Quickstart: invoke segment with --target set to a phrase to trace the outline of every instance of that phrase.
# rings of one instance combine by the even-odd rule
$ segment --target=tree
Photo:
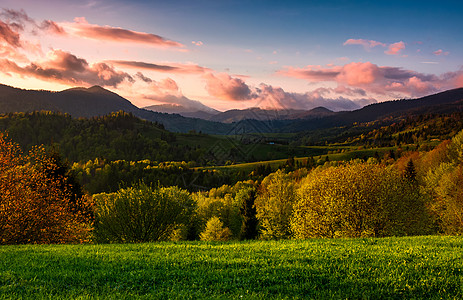
[[[177,187],[159,188],[154,188],[142,183],[134,187],[121,189],[115,193],[107,194],[99,194],[94,196],[96,206],[95,211],[95,235],[98,242],[124,242],[128,243],[157,241],[170,239],[179,227],[190,222],[194,209],[194,202],[188,192]]]
[[[322,237],[350,237],[373,236],[410,235],[427,233],[429,221],[424,201],[418,187],[403,179],[395,168],[366,163],[351,163],[339,166],[313,170],[303,181],[298,191],[299,199],[294,207],[294,214],[291,220],[291,228],[295,238]]]
[[[256,202],[257,217],[260,223],[260,226],[262,238],[269,239],[276,239],[289,238],[291,235],[290,221],[293,211],[293,205],[295,201],[295,190],[293,180],[289,175],[284,173],[282,170],[278,170],[278,171],[267,176],[262,182]]]
[[[255,239],[258,234],[258,226],[257,213],[255,205],[256,193],[254,187],[250,187],[239,191],[236,196],[242,204],[240,208],[240,212],[242,217],[242,223],[240,235],[240,240],[246,240]]]
[[[403,174],[404,178],[410,182],[416,182],[416,177],[417,173],[415,169],[415,166],[412,159],[409,159],[409,160],[406,166]]]
[[[200,239],[203,241],[226,241],[230,238],[232,234],[229,228],[227,227],[224,228],[223,222],[216,216],[214,216],[208,220],[205,230],[200,234]]]
[[[89,240],[90,222],[82,213],[73,209],[72,192],[65,184],[67,177],[62,175],[50,176],[50,170],[56,170],[58,167],[48,155],[43,147],[36,147],[27,155],[22,154],[18,145],[8,140],[4,134],[0,132],[0,243],[5,244],[85,242]]]

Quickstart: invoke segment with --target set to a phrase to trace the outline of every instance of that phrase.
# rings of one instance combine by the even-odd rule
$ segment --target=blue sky
[[[120,94],[139,106],[167,103],[202,109],[204,105],[220,110],[251,107],[308,109],[322,105],[334,110],[354,109],[369,103],[393,99],[418,97],[463,85],[463,41],[460,36],[463,25],[463,4],[459,1],[207,1],[31,1],[3,0],[2,6],[0,39],[1,83],[26,88],[39,88],[59,90],[75,86],[101,85]],[[16,36],[19,42],[12,40]]]

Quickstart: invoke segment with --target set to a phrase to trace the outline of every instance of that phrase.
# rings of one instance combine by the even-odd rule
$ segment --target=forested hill
[[[124,111],[146,120],[163,124],[167,130],[177,132],[188,132],[193,130],[197,132],[224,134],[230,133],[230,125],[198,119],[183,117],[177,114],[171,114],[159,113],[139,108],[135,106],[128,100],[116,94],[98,86],[94,86],[90,88],[74,88],[58,92],[53,92],[41,90],[24,90],[0,84],[0,113],[28,112],[39,111],[43,110],[70,114],[73,118],[103,116],[113,112]]]
[[[87,88],[74,88],[58,92],[54,92],[38,90],[24,90],[2,85],[0,85],[0,113],[21,112],[30,112],[43,110],[70,114],[73,118],[101,116],[118,111],[125,111],[145,120],[161,123],[167,130],[175,132],[188,132],[192,131],[212,134],[233,135],[246,133],[299,132],[309,130],[343,126],[391,118],[402,118],[409,115],[418,115],[432,113],[448,114],[454,112],[463,111],[463,88],[451,90],[417,99],[389,101],[370,105],[358,110],[334,113],[330,112],[317,113],[315,119],[313,114],[306,115],[302,114],[295,120],[269,119],[265,121],[254,120],[245,118],[241,121],[228,124],[195,118],[184,117],[178,114],[160,113],[138,108],[122,97],[98,86]]]
[[[66,114],[47,112],[34,112],[30,113],[13,113],[0,115],[0,131],[6,131],[11,139],[18,143],[25,151],[36,145],[56,145],[62,156],[71,161],[86,161],[97,157],[112,160],[124,159],[129,160],[138,160],[149,159],[153,161],[194,161],[204,154],[205,150],[191,142],[195,137],[180,142],[176,139],[182,136],[165,130],[163,125],[142,120],[129,113],[119,112],[100,117],[75,119]],[[197,139],[208,137],[204,136]]]

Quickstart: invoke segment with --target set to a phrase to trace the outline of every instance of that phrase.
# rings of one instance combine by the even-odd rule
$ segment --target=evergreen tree
[[[242,240],[248,240],[256,238],[258,234],[258,228],[257,230],[258,221],[256,216],[257,212],[254,204],[256,197],[256,192],[254,188],[247,190],[243,190],[243,193],[238,193],[238,197],[243,194],[242,205],[240,211],[243,220],[241,229],[240,238]]]
[[[415,182],[416,180],[416,170],[412,159],[411,158],[408,162],[404,171],[404,178],[411,182]]]

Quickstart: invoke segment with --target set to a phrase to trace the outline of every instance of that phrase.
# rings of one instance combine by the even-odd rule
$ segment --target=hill
[[[205,120],[211,119],[214,115],[219,113],[219,111],[201,104],[201,107],[186,107],[182,105],[174,104],[161,104],[157,105],[153,105],[142,108],[144,109],[156,112],[172,114],[178,114],[185,117],[193,118],[197,118]]]
[[[313,119],[320,118],[334,114],[333,112],[323,107],[318,107],[308,111],[304,110],[284,109],[286,110],[269,110],[263,109],[256,107],[240,110],[236,109],[223,112],[213,116],[208,120],[221,122],[225,123],[229,123],[238,122],[244,120],[256,120],[265,122],[275,120],[283,120],[306,119]]]
[[[321,107],[309,111],[293,110],[266,110],[258,108],[253,108],[242,110],[231,110],[221,113],[214,111],[188,111],[184,108],[169,106],[171,111],[176,109],[187,117],[174,113],[162,113],[136,107],[128,100],[116,94],[98,86],[87,88],[74,88],[58,92],[54,92],[38,90],[26,90],[0,85],[0,113],[21,112],[28,112],[44,110],[67,113],[74,117],[90,117],[107,115],[112,112],[125,111],[145,120],[162,123],[167,130],[177,132],[199,132],[211,134],[232,135],[251,133],[262,134],[276,132],[284,133],[293,132],[300,132],[344,126],[349,126],[353,124],[405,118],[407,116],[434,113],[447,114],[463,110],[463,88],[455,89],[416,99],[389,101],[370,105],[354,111],[334,112]]]
[[[388,101],[369,105],[357,110],[340,112],[325,117],[321,119],[311,120],[298,120],[282,127],[279,131],[284,132],[298,132],[306,130],[310,130],[350,125],[357,123],[364,123],[378,120],[395,119],[402,118],[412,115],[419,115],[433,112],[446,113],[450,113],[463,110],[463,88],[459,88],[415,99]]]
[[[146,120],[161,123],[170,131],[181,132],[195,131],[200,132],[225,134],[230,130],[229,126],[220,123],[191,118],[186,118],[176,114],[172,114],[160,113],[138,108],[126,99],[99,86],[94,86],[90,88],[75,88],[69,89],[59,92],[55,92],[40,90],[28,90],[20,89],[4,85],[0,85],[0,113],[26,112],[41,111],[41,110],[66,113],[70,114],[73,118],[103,116],[113,112],[124,111]]]

